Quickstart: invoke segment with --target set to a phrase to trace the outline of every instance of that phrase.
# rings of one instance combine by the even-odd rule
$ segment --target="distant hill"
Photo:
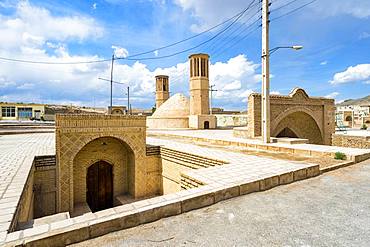
[[[370,95],[364,97],[363,98],[355,99],[349,99],[344,101],[339,104],[336,105],[340,106],[357,105],[370,105]]]

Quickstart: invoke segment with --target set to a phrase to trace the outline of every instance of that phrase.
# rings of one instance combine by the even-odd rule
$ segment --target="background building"
[[[2,102],[1,104],[0,102],[1,113],[0,120],[29,120],[33,119],[40,120],[43,115],[44,115],[45,111],[45,105],[41,104],[30,104],[16,103]]]

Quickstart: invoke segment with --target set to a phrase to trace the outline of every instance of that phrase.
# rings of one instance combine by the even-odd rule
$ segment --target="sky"
[[[125,105],[127,100],[126,89],[130,87],[132,108],[151,108],[155,103],[155,75],[162,74],[170,75],[170,95],[177,93],[189,94],[189,75],[188,55],[195,53],[208,53],[210,57],[210,84],[215,85],[212,106],[233,110],[246,110],[249,93],[261,91],[261,17],[259,0],[66,0],[0,0],[0,58],[6,58],[58,64],[25,63],[0,60],[0,101],[83,105],[87,106],[108,107],[110,99],[110,83],[97,78],[110,78],[111,54],[124,59],[114,60],[113,80],[124,84],[113,84],[113,105]],[[272,0],[270,19],[270,48],[282,46],[303,45],[303,50],[280,49],[271,55],[271,94],[287,94],[295,87],[304,88],[309,95],[333,98],[338,102],[351,98],[360,98],[370,94],[370,0]],[[164,49],[160,48],[185,39],[189,40]],[[108,61],[91,63],[65,64],[102,60]],[[143,55],[133,55],[149,51]],[[242,15],[237,15],[246,9]]]

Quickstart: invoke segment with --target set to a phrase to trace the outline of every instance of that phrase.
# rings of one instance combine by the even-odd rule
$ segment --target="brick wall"
[[[370,149],[370,137],[355,136],[351,136],[343,135],[333,134],[332,139],[332,145],[335,146],[348,147],[357,148]]]
[[[335,109],[334,100],[318,97],[309,97],[303,89],[295,88],[288,96],[276,95],[270,95],[270,114],[271,136],[276,136],[286,127],[287,127],[294,131],[301,138],[308,138],[311,143],[331,145],[331,136],[335,131]],[[261,94],[251,94],[248,99],[248,133],[250,139],[261,135]],[[301,121],[304,114],[306,121]],[[295,114],[299,112],[303,114]]]
[[[117,181],[114,182],[115,188],[115,195],[128,190],[129,194],[136,198],[150,196],[159,191],[157,179],[159,171],[156,176],[150,166],[152,161],[158,166],[157,160],[150,158],[146,155],[146,116],[140,116],[104,115],[76,114],[56,115],[56,153],[58,169],[57,175],[58,189],[57,211],[62,212],[66,211],[73,212],[74,204],[84,199],[86,186],[82,186],[86,178],[86,167],[100,159],[105,160],[110,164],[117,163],[117,168],[113,171],[116,176]],[[110,138],[109,141],[114,148],[110,151],[103,148],[101,144],[101,138]],[[83,148],[96,140],[100,140],[86,150]],[[74,201],[74,196],[79,197]],[[121,143],[119,146],[117,142]]]

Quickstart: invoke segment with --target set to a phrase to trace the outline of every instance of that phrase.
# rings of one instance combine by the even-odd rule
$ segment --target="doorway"
[[[104,161],[98,161],[89,167],[88,170],[86,179],[87,189],[86,194],[87,202],[92,212],[94,212],[105,209],[113,207],[113,182],[112,165]]]
[[[209,121],[205,121],[204,124],[204,129],[209,129]]]

